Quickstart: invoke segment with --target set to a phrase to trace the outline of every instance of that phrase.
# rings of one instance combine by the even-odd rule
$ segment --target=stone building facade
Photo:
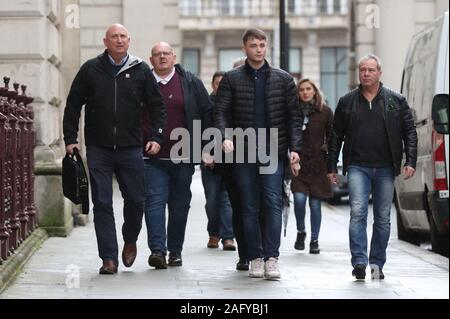
[[[62,116],[71,82],[82,63],[102,52],[105,28],[111,23],[120,22],[129,29],[131,36],[131,52],[147,61],[152,45],[161,40],[171,43],[176,50],[178,61],[200,76],[208,88],[212,74],[217,70],[230,69],[232,60],[241,55],[241,36],[245,29],[259,26],[270,35],[269,61],[278,66],[279,48],[278,0],[40,0],[28,1],[0,1],[0,31],[3,41],[0,51],[0,75],[8,75],[15,81],[28,85],[28,93],[33,96],[37,131],[37,146],[35,151],[36,171],[36,201],[40,214],[40,224],[53,235],[67,235],[72,227],[74,207],[62,197],[60,171],[64,148],[62,140]],[[357,83],[356,62],[361,55],[372,52],[380,56],[384,64],[384,83],[399,90],[402,67],[409,41],[413,33],[448,9],[447,0],[286,0],[287,21],[290,25],[290,71],[295,77],[306,76],[317,82],[325,94],[330,106],[334,108],[339,96]]]

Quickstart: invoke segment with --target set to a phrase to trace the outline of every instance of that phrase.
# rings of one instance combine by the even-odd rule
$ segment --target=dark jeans
[[[241,206],[243,217],[243,223],[249,259],[262,258],[279,257],[279,250],[281,238],[282,222],[282,192],[284,172],[284,160],[279,160],[277,169],[274,174],[260,174],[258,164],[235,164],[233,170],[233,176],[237,184],[240,195]],[[261,231],[260,218],[261,204],[263,205],[265,213],[264,220],[265,218],[264,232]]]
[[[233,164],[216,164],[215,168],[222,177],[230,202],[232,209],[232,218],[233,230],[235,238],[237,244],[238,254],[240,259],[248,259],[248,254],[247,247],[244,230],[243,222],[243,218],[241,206],[240,195],[237,184],[233,176]],[[264,234],[264,209],[262,204],[260,214],[260,225],[262,234]]]
[[[173,253],[181,253],[184,241],[187,220],[192,194],[190,189],[194,170],[194,165],[185,163],[175,164],[169,160],[149,159],[145,161],[145,217],[148,235],[148,246],[153,253],[158,251],[165,254],[168,250]],[[168,205],[167,242],[166,248],[166,205]]]
[[[222,176],[214,173],[211,169],[201,166],[202,180],[206,201],[205,208],[208,220],[207,230],[210,236],[214,236],[219,237],[225,240],[234,238],[232,222],[232,208],[230,204],[229,197],[224,185]]]
[[[220,173],[223,179],[224,184],[227,191],[232,209],[232,221],[234,234],[236,241],[238,250],[238,254],[240,259],[248,259],[247,247],[245,239],[243,224],[242,213],[240,201],[240,197],[236,182],[233,177],[233,169],[232,164],[215,164],[220,169]]]
[[[122,148],[116,149],[91,146],[87,146],[87,163],[89,171],[93,204],[94,222],[100,259],[105,260],[109,259],[118,262],[118,248],[113,207],[113,192],[112,187],[114,173],[117,179],[122,196],[124,200],[124,207],[123,211],[124,221],[122,228],[122,233],[125,243],[136,243],[142,225],[142,221],[144,201],[144,168],[141,147],[131,148]]]

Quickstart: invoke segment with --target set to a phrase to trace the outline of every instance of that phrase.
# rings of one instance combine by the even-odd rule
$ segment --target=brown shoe
[[[222,240],[223,250],[230,251],[235,251],[236,249],[236,247],[233,239]]]
[[[209,248],[218,248],[219,246],[219,244],[220,238],[215,236],[210,236],[207,246]]]
[[[104,260],[103,263],[102,267],[99,270],[99,274],[109,274],[107,275],[116,274],[117,272],[117,268],[118,268],[116,264],[113,260]]]
[[[123,249],[122,254],[122,258],[123,264],[127,267],[131,267],[135,260],[137,252],[137,248],[135,243],[133,244],[129,243],[125,243]]]

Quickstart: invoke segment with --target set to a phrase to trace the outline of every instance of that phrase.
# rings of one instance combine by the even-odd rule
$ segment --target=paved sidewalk
[[[76,227],[69,238],[49,238],[32,258],[13,284],[0,297],[5,298],[113,298],[216,299],[291,299],[340,298],[347,299],[368,298],[372,299],[387,298],[449,298],[449,260],[426,250],[398,241],[395,234],[395,220],[392,226],[393,232],[388,252],[388,260],[384,270],[387,277],[382,282],[369,279],[357,283],[351,275],[350,256],[348,246],[348,205],[332,207],[323,205],[323,220],[320,241],[322,251],[320,255],[310,255],[307,250],[300,252],[293,249],[296,234],[294,213],[290,214],[287,237],[282,239],[280,265],[282,280],[277,282],[249,278],[247,272],[236,272],[237,252],[206,248],[208,236],[206,229],[206,215],[204,211],[204,197],[198,170],[194,177],[192,207],[188,221],[182,267],[165,270],[155,270],[147,265],[148,253],[145,225],[139,238],[137,258],[132,268],[119,267],[119,274],[112,276],[101,276],[97,273],[101,263],[98,257],[93,223],[86,227]],[[116,219],[120,219],[122,204],[117,186],[115,192]],[[123,243],[119,233],[120,249]]]

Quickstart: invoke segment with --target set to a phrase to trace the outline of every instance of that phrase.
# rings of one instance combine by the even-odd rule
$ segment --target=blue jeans
[[[93,205],[94,223],[99,253],[99,257],[103,260],[112,260],[118,263],[118,246],[113,208],[113,175],[115,173],[124,202],[123,214],[124,218],[124,223],[122,227],[122,233],[125,243],[136,243],[142,224],[142,219],[144,203],[144,166],[141,147],[120,148],[116,149],[92,146],[87,146],[87,162],[91,187]]]
[[[234,238],[232,219],[232,210],[227,191],[226,190],[221,175],[214,174],[212,170],[201,166],[202,180],[206,201],[205,208],[208,220],[207,230],[210,236],[214,236],[219,237],[225,240]]]
[[[282,192],[284,172],[284,160],[279,160],[277,169],[275,173],[268,175],[259,173],[259,164],[234,164],[233,175],[241,195],[241,203],[243,224],[249,259],[262,258],[279,257],[279,250],[281,238],[282,222]],[[262,202],[265,211],[264,234],[264,238],[262,238],[260,223],[260,197],[262,197]]]
[[[386,250],[390,235],[390,211],[393,199],[395,174],[394,169],[390,167],[384,168],[370,168],[350,165],[348,169],[348,178],[351,213],[349,232],[350,242],[350,248],[352,256],[351,262],[354,267],[356,264],[371,265],[377,265],[381,270],[386,262]],[[374,220],[369,259],[367,257],[367,221],[369,196],[372,191],[372,196]]]
[[[321,222],[321,200],[310,196],[309,199],[310,212],[311,232],[311,240],[318,240],[320,230]],[[294,207],[297,225],[297,230],[300,232],[305,232],[305,223],[306,207],[306,203],[308,196],[307,194],[299,192],[294,192]]]
[[[147,227],[148,239],[148,246],[152,252],[162,252],[164,255],[168,250],[173,253],[181,253],[182,251],[188,214],[192,195],[190,188],[194,171],[194,165],[185,163],[175,164],[169,160],[149,159],[145,159],[145,219]],[[166,203],[168,205],[167,246],[166,245]]]

